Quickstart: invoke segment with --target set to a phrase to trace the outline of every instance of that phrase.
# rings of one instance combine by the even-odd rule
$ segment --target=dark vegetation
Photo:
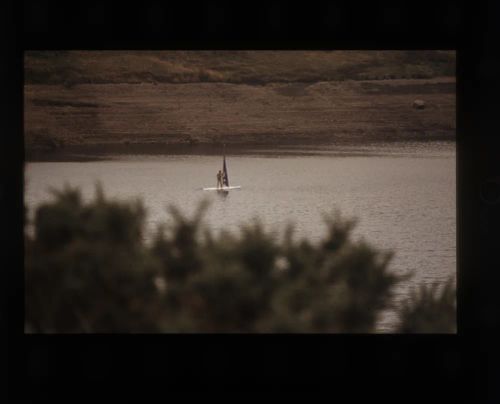
[[[439,93],[444,94],[446,93],[455,94],[456,89],[455,83],[425,83],[403,85],[393,86],[389,86],[372,82],[364,82],[360,85],[366,93],[382,95],[380,94],[410,94],[414,93],[423,94],[428,94]]]
[[[77,84],[140,83],[185,83],[216,82],[258,84],[282,82],[312,82],[339,80],[416,79],[455,75],[456,60],[454,51],[289,51],[285,52],[266,51],[114,51],[30,51],[25,53],[25,84],[61,84],[69,88]]]
[[[71,101],[63,100],[65,101],[46,99],[35,99],[32,101],[35,106],[46,106],[59,107],[90,108],[96,108],[100,106],[99,104],[95,103],[76,101]]]
[[[418,290],[413,290],[410,299],[404,303],[399,312],[400,320],[400,331],[408,333],[419,332],[434,333],[452,329],[456,327],[456,308],[454,303],[456,294],[456,290],[451,281],[450,281],[440,287],[438,284],[434,284],[430,287],[421,286]]]
[[[26,233],[25,286],[25,324],[27,332],[58,333],[102,332],[340,332],[364,333],[373,332],[380,312],[391,306],[393,287],[403,279],[389,270],[391,254],[379,252],[365,242],[352,240],[351,235],[355,222],[341,218],[338,213],[325,217],[327,236],[318,244],[296,239],[291,226],[282,239],[276,238],[258,222],[242,226],[240,234],[226,233],[215,235],[203,225],[203,216],[208,204],[201,204],[197,213],[189,219],[174,207],[170,208],[173,224],[160,226],[152,241],[146,242],[144,238],[146,213],[141,201],[129,202],[108,200],[98,186],[95,199],[85,204],[78,190],[69,188],[54,192],[54,200],[38,207],[35,217],[33,235]],[[422,332],[445,333],[455,332],[455,288],[451,282],[441,289],[424,287],[409,300],[396,308],[401,318],[395,332]]]

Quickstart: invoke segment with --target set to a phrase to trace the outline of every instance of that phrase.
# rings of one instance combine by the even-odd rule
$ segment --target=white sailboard
[[[227,168],[225,156],[223,158],[223,186],[221,187],[207,187],[202,189],[205,191],[227,191],[235,189],[241,189],[241,186],[237,185],[238,186],[230,186],[229,183],[228,173]]]
[[[223,186],[222,188],[212,187],[203,188],[204,191],[226,191],[236,189],[241,189],[241,186]]]

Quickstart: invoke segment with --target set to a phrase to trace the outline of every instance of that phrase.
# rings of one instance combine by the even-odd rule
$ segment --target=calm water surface
[[[101,182],[108,196],[121,199],[142,198],[148,210],[148,227],[153,230],[157,223],[169,221],[166,205],[175,204],[189,215],[194,211],[202,198],[207,198],[212,202],[205,218],[207,224],[216,231],[223,229],[238,231],[240,224],[259,217],[268,228],[283,229],[288,222],[295,222],[296,236],[318,241],[326,232],[321,213],[338,208],[344,216],[359,218],[354,234],[356,238],[362,237],[377,247],[394,251],[395,255],[391,263],[392,269],[399,273],[413,272],[413,277],[397,288],[395,301],[407,297],[411,287],[423,283],[442,282],[456,273],[456,163],[455,142],[413,143],[368,145],[361,147],[326,148],[319,150],[309,149],[273,151],[252,154],[227,156],[230,185],[242,185],[242,190],[233,190],[224,196],[214,192],[203,191],[202,187],[216,187],[216,173],[221,166],[221,157],[192,155],[158,156],[124,156],[96,162],[66,162],[28,163],[25,172],[26,187],[25,198],[32,218],[34,209],[40,202],[50,200],[49,187],[62,187],[65,183],[81,187],[85,199],[94,197],[96,180]],[[395,323],[395,315],[387,311],[380,320],[378,330],[387,333]]]

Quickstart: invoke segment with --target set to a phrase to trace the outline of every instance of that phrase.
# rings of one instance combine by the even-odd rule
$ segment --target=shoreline
[[[446,142],[456,142],[455,135],[440,134],[431,137],[413,136],[399,137],[391,136],[356,139],[347,139],[343,138],[321,142],[290,138],[264,142],[244,142],[220,144],[207,143],[189,144],[178,142],[167,143],[161,142],[111,143],[75,145],[70,145],[51,150],[25,149],[25,162],[79,162],[108,160],[112,157],[120,156],[149,155],[153,156],[170,155],[245,155],[258,153],[273,154],[279,155],[284,154],[291,155],[317,154],[321,151],[335,152],[335,147],[361,147],[371,145],[380,145],[388,143],[401,144],[415,142],[423,143]]]

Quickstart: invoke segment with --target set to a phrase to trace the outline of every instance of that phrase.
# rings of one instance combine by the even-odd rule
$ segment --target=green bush
[[[108,200],[98,186],[95,199],[85,203],[77,189],[68,188],[54,192],[54,201],[40,205],[36,211],[33,236],[26,235],[25,290],[25,323],[27,332],[62,333],[101,332],[321,332],[332,333],[345,332],[362,333],[373,332],[381,312],[391,307],[393,287],[404,278],[389,271],[391,254],[378,251],[365,242],[352,240],[351,233],[356,222],[344,219],[337,213],[325,217],[328,233],[320,243],[314,244],[307,240],[296,240],[291,226],[279,240],[258,221],[241,227],[241,232],[214,234],[203,223],[203,216],[208,206],[204,201],[192,218],[185,217],[174,207],[170,208],[173,224],[160,226],[150,242],[144,240],[145,210],[140,201],[130,202]],[[439,299],[433,294],[422,294],[401,306],[401,319],[397,332],[452,332],[455,326],[453,289],[450,283]]]

